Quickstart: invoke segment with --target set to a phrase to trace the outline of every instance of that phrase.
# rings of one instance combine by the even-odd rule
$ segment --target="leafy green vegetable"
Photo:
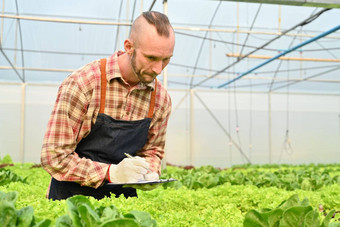
[[[318,214],[321,227],[339,227],[340,213],[333,214],[340,211],[340,164],[332,164],[330,165],[245,165],[223,170],[206,166],[189,170],[169,166],[164,172],[164,179],[166,175],[174,175],[176,179],[184,179],[194,187],[188,188],[185,181],[168,182],[165,188],[160,187],[152,191],[146,192],[142,191],[138,192],[138,198],[111,197],[98,200],[91,197],[86,198],[91,202],[89,206],[100,218],[99,226],[111,226],[115,223],[136,226],[141,226],[136,217],[132,219],[131,210],[139,210],[149,214],[159,226],[242,226],[248,212],[255,211],[261,214],[267,212],[266,218],[271,226],[283,217],[278,209],[285,210],[289,208],[288,203],[282,202],[283,198],[287,198],[296,193],[295,202],[290,206],[310,206],[314,208],[322,204],[323,208]],[[16,212],[28,206],[34,207],[34,226],[73,226],[72,221],[68,213],[67,200],[53,201],[44,198],[50,181],[50,176],[43,168],[32,168],[33,164],[29,163],[18,163],[4,168],[28,180],[24,183],[19,181],[0,186],[0,202],[6,196],[6,200],[15,201]],[[314,210],[305,215],[305,227],[315,222],[316,214]],[[327,183],[316,189],[315,185],[324,181]],[[308,200],[299,201],[298,196],[308,198]],[[233,183],[226,181],[228,177],[233,178]],[[326,180],[332,178],[332,184],[328,184]],[[214,180],[210,181],[210,177],[218,180],[218,185]],[[89,203],[85,202],[76,207],[80,207]],[[319,175],[313,179],[312,175]],[[19,193],[10,193],[17,190]],[[301,185],[305,183],[306,189]],[[204,179],[208,183],[203,183]]]
[[[0,160],[0,164],[12,164],[13,162],[11,157],[9,156],[11,155],[6,155],[1,159]]]
[[[5,185],[14,182],[19,182],[26,183],[26,178],[23,178],[14,173],[10,170],[4,169],[0,169],[0,186],[3,185]]]
[[[41,222],[37,223],[35,222],[34,213],[33,207],[29,206],[23,208],[19,210],[18,211],[15,207],[15,201],[16,203],[18,193],[17,192],[13,192],[5,193],[0,191],[0,225],[5,227],[9,226],[9,227],[13,226],[24,227],[38,226],[45,227],[50,226],[51,221],[49,220],[42,220]]]
[[[29,225],[33,222],[34,214],[34,209],[30,206],[22,208],[18,211],[17,212],[17,219],[16,226],[24,227],[31,226]]]
[[[132,210],[134,211],[130,211],[128,214],[124,215],[125,217],[134,219],[139,223],[141,227],[156,227],[157,225],[156,221],[153,219],[151,217],[147,212]]]
[[[69,227],[73,226],[72,224],[72,220],[68,215],[64,215],[59,217],[58,217],[55,224],[56,227]]]
[[[331,211],[324,219],[321,225],[320,224],[319,213],[310,206],[308,199],[304,199],[304,200],[300,202],[297,194],[293,194],[289,199],[284,201],[276,208],[271,210],[266,208],[264,211],[250,210],[245,216],[243,224],[244,227],[269,227],[273,226],[288,227],[302,226],[303,227],[324,227],[328,226],[331,218],[335,211]]]
[[[77,195],[67,199],[68,213],[72,221],[74,227],[81,227],[85,225],[88,226],[92,226],[97,223],[99,222],[99,218],[96,213],[93,212],[94,207],[86,197],[81,195]]]
[[[111,205],[107,207],[104,207],[102,206],[96,209],[97,214],[99,215],[102,222],[104,222],[112,219],[113,218],[122,218],[124,217],[118,210],[115,206]]]
[[[276,209],[266,212],[262,212],[262,213],[255,210],[250,210],[246,215],[243,226],[250,226],[257,227],[257,226],[274,227],[279,226],[279,222],[282,216],[283,212],[283,210],[281,209]]]
[[[340,184],[340,175],[331,176],[331,171],[327,169],[322,169],[314,166],[312,169],[278,169],[272,172],[258,170],[253,168],[248,171],[246,170],[242,171],[233,169],[228,171],[222,171],[211,166],[205,166],[198,168],[193,168],[188,170],[172,167],[169,170],[163,171],[162,178],[174,178],[178,181],[168,183],[163,185],[164,188],[172,187],[177,189],[184,186],[190,189],[211,188],[225,183],[229,183],[232,185],[254,185],[258,187],[276,187],[292,191],[297,189],[308,190],[318,190],[325,186],[335,184]]]
[[[5,201],[6,201],[10,202],[14,204],[16,201],[18,196],[18,192],[11,192],[7,193],[0,191],[0,202]]]
[[[1,201],[0,204],[0,223],[4,226],[15,226],[17,217],[16,216],[16,210],[13,203],[8,201]]]
[[[77,195],[67,199],[67,215],[62,216],[57,219],[56,224],[57,227],[65,227],[69,226],[80,227],[84,226],[88,227],[107,226],[132,226],[149,227],[153,227],[157,226],[156,220],[152,219],[149,213],[140,211],[132,211],[124,215],[118,212],[115,206],[111,205],[107,207],[100,207],[96,209],[95,208],[88,198],[82,195]]]
[[[107,221],[101,224],[100,227],[140,227],[140,226],[135,220],[127,218],[121,218],[123,219],[119,219]]]
[[[305,219],[305,218],[309,212],[313,212],[313,208],[310,206],[293,206],[295,207],[288,208],[288,209],[284,211],[282,218],[280,222],[280,226],[284,227],[287,226],[306,226]],[[314,222],[309,224],[318,226],[319,224],[319,220],[317,219],[315,220],[314,218]],[[315,213],[317,214],[316,210]]]

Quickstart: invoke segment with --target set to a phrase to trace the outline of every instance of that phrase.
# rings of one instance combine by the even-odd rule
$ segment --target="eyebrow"
[[[162,58],[162,57],[150,54],[144,54],[144,56],[149,57],[153,57],[157,59]],[[164,57],[164,59],[169,58],[170,58],[174,55],[170,55],[172,56]]]

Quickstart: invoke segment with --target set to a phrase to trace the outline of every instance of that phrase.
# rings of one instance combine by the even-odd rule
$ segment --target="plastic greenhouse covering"
[[[32,0],[1,0],[0,35],[0,156],[10,154],[14,161],[29,162],[39,162],[42,142],[48,119],[54,103],[59,84],[74,70],[91,61],[112,55],[116,50],[123,50],[123,41],[129,34],[131,22],[143,11],[152,10],[167,13],[175,32],[176,42],[174,54],[164,73],[158,76],[172,96],[173,109],[167,132],[166,161],[178,165],[210,165],[222,167],[245,163],[327,163],[340,161],[340,8],[329,8],[222,1],[193,0],[183,1],[178,0],[160,1],[142,0],[112,1],[104,0],[90,1],[64,0],[54,1]]]

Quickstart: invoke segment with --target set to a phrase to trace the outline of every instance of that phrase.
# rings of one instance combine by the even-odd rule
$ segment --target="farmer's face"
[[[133,44],[133,50],[131,60],[131,65],[135,74],[141,82],[148,83],[152,82],[162,71],[166,67],[170,60],[173,54],[174,47],[175,41],[173,31],[170,32],[170,36],[168,37],[158,35],[158,34],[154,26],[149,25],[146,29],[145,33],[138,37],[138,42]]]

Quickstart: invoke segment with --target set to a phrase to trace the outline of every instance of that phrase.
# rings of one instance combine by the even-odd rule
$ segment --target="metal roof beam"
[[[24,82],[24,78],[21,76],[17,70],[16,66],[12,63],[6,54],[3,50],[1,46],[0,47],[0,51],[3,55],[7,61],[10,65],[11,67],[15,72],[21,81]]]
[[[340,29],[340,25],[339,25],[335,27],[310,39],[303,42],[275,56],[258,65],[243,73],[239,76],[234,79],[227,82],[217,87],[220,88],[221,88],[241,78],[250,73],[279,58],[306,45],[310,43],[314,42],[319,39],[323,37]]]
[[[259,3],[270,4],[283,5],[302,6],[316,7],[331,8],[340,8],[340,0],[221,0],[224,1],[244,2],[253,3]]]

